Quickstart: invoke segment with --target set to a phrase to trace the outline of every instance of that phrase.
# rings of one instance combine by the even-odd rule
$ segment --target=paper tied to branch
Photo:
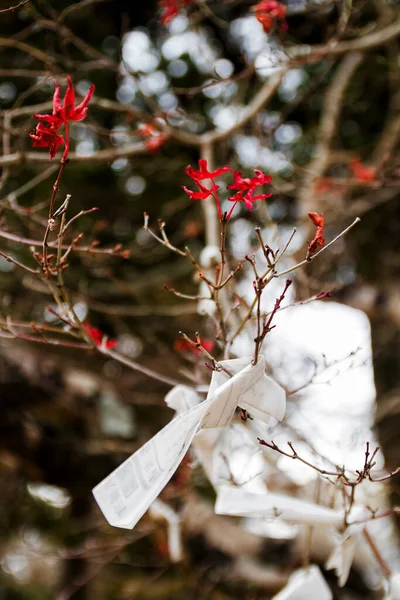
[[[362,533],[365,523],[357,523],[357,521],[362,521],[368,517],[368,513],[364,506],[354,506],[348,518],[348,521],[356,521],[347,527],[343,533],[337,531],[333,532],[334,548],[326,562],[326,570],[334,569],[335,573],[338,578],[338,584],[340,588],[346,584],[350,571]]]
[[[255,439],[255,437],[242,422],[234,423],[229,427],[209,427],[199,430],[192,442],[192,447],[208,478],[218,493],[218,486],[230,480],[253,491],[267,492],[263,477],[265,464],[261,449]],[[251,416],[260,419],[266,424],[275,423],[283,418],[285,411],[285,394],[282,388],[264,373],[263,377],[250,388],[240,400],[240,407],[248,410]],[[166,395],[166,404],[180,413],[199,402],[199,397],[194,391],[182,386],[177,386]],[[250,359],[237,359],[226,361],[222,361],[222,365],[235,375],[248,365]],[[214,372],[209,389],[209,396],[214,394],[227,380],[227,375],[223,372]],[[207,425],[213,424],[208,420]]]
[[[332,600],[333,595],[318,566],[312,565],[307,568],[297,570],[290,578],[288,583],[283,590],[273,597],[273,600]]]
[[[280,420],[285,414],[285,394],[283,389],[265,374],[265,359],[261,355],[256,365],[251,365],[251,358],[227,360],[220,363],[232,374],[232,378],[222,371],[214,371],[206,400],[197,405],[192,391],[182,386],[173,389],[167,397],[167,403],[174,408],[181,407],[185,408],[175,418],[92,490],[99,506],[110,525],[129,529],[133,528],[172,477],[185,455],[197,433],[203,430],[211,430],[216,437],[220,431],[229,424],[238,406],[247,410],[258,419],[269,420],[271,415]]]
[[[247,490],[242,487],[221,486],[218,491],[218,495],[215,507],[216,514],[241,516],[245,517],[249,516],[273,519],[279,517],[292,523],[309,525],[320,524],[339,526],[343,523],[343,511],[335,510],[309,502],[276,493],[255,493]]]

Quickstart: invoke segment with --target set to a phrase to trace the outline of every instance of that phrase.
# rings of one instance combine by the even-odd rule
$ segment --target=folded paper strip
[[[265,360],[262,355],[254,367],[250,358],[228,360],[220,363],[231,373],[229,377],[223,370],[213,372],[206,400],[202,400],[197,392],[183,385],[174,387],[165,398],[167,405],[177,413],[174,419],[93,489],[94,496],[110,526],[132,529],[151,505],[157,510],[157,503],[153,504],[180,464],[188,449],[192,447],[207,476],[215,489],[217,497],[215,507],[216,514],[256,519],[281,519],[287,522],[302,525],[318,525],[333,528],[333,551],[327,562],[326,568],[335,570],[341,586],[346,582],[360,538],[362,528],[358,523],[365,514],[365,507],[354,506],[348,518],[349,526],[344,533],[339,533],[343,524],[343,511],[329,508],[282,494],[269,492],[265,483],[263,451],[253,438],[253,433],[248,427],[249,423],[231,422],[237,407],[247,410],[252,417],[268,425],[273,425],[284,417],[286,406],[285,393],[281,386],[265,374]],[[306,570],[298,570],[275,600],[331,600],[331,595],[319,570],[313,566]],[[320,595],[306,596],[311,585]],[[178,525],[173,518],[174,539]]]
[[[273,597],[273,600],[332,600],[333,596],[331,591],[324,578],[318,566],[311,564],[308,568],[296,570],[290,578],[288,583],[283,590]]]
[[[340,588],[346,584],[355,555],[360,541],[363,534],[363,528],[367,527],[364,521],[368,518],[368,510],[362,506],[354,506],[351,513],[351,520],[353,523],[346,528],[344,532],[334,531],[333,534],[334,547],[332,552],[326,562],[325,568],[329,570],[333,569],[338,579],[338,584]]]
[[[133,528],[172,477],[193,441],[196,435],[205,431],[210,432],[212,440],[203,441],[204,461],[207,454],[212,454],[212,447],[220,433],[231,421],[238,406],[249,411],[252,416],[265,422],[270,422],[272,417],[280,420],[284,417],[286,401],[284,390],[275,382],[265,374],[265,359],[261,355],[256,365],[251,365],[251,358],[235,359],[223,362],[224,367],[232,374],[232,378],[222,371],[214,371],[206,400],[198,404],[197,394],[181,385],[173,389],[166,399],[168,405],[179,411],[174,419],[93,489],[94,496],[99,506],[110,525],[129,529]],[[218,483],[213,472],[212,455],[206,471],[210,476],[212,482]]]

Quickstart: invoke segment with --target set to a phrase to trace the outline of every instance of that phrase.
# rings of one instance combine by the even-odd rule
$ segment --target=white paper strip
[[[179,415],[100,483],[93,490],[94,497],[108,522],[115,527],[132,528],[148,509],[150,505],[157,497],[173,475],[185,455],[196,432],[200,421],[204,414],[206,408],[204,403]]]
[[[157,518],[162,518],[166,520],[168,524],[168,545],[169,555],[172,562],[179,562],[183,560],[183,553],[181,537],[180,522],[179,516],[164,502],[158,499],[156,499],[152,504],[149,509],[152,517]]]
[[[296,571],[290,578],[289,582],[281,592],[274,596],[272,600],[332,600],[333,596],[331,591],[324,578],[319,568],[315,565],[311,565],[310,567]]]
[[[209,392],[206,400],[197,405],[194,393],[183,386],[174,389],[167,398],[168,405],[179,410],[188,409],[179,414],[157,434],[93,489],[94,497],[107,520],[111,525],[128,529],[133,528],[168,482],[178,467],[198,431],[202,430],[210,430],[214,443],[218,436],[218,432],[229,424],[238,405],[247,409],[265,419],[271,414],[277,418],[285,412],[285,394],[282,388],[265,375],[265,359],[261,355],[257,365],[253,366],[250,358],[223,361],[223,365],[234,375],[230,378],[225,372],[213,372]],[[212,474],[212,463],[208,468]],[[209,446],[204,452],[211,451]],[[271,413],[267,412],[271,404]]]
[[[362,530],[366,523],[356,523],[351,525],[342,533],[334,532],[334,542],[335,546],[331,554],[328,558],[326,564],[326,570],[334,569],[335,573],[338,578],[338,584],[341,588],[346,584],[358,545],[362,535]],[[354,506],[348,519],[349,521],[362,521],[368,517],[368,511],[363,506]]]
[[[265,494],[246,491],[243,487],[221,486],[218,490],[217,500],[215,507],[216,514],[273,518],[278,516],[285,520],[299,524],[322,524],[341,525],[343,521],[343,511],[334,510],[295,498],[280,494],[271,493]]]

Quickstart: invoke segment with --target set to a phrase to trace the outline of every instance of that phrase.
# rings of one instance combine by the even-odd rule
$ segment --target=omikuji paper
[[[229,360],[222,363],[232,374],[232,378],[223,372],[213,372],[207,399],[199,404],[192,406],[179,414],[157,434],[93,489],[94,497],[107,520],[111,525],[128,529],[133,528],[172,477],[190,446],[195,435],[202,430],[220,430],[229,424],[238,405],[266,420],[271,415],[277,418],[282,418],[285,411],[285,394],[282,388],[265,375],[265,359],[261,355],[255,367],[251,363],[251,358]],[[170,398],[171,405],[180,403],[178,395],[181,396],[181,405],[189,406],[195,403],[194,396],[182,390],[174,392],[176,397]]]
[[[332,600],[333,595],[320,570],[317,565],[312,565],[307,568],[296,571],[290,578],[288,583],[280,593],[273,597],[273,600]]]

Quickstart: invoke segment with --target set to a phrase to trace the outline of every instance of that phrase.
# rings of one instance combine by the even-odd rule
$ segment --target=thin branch
[[[386,43],[398,37],[400,33],[400,18],[390,25],[377,31],[367,35],[361,36],[352,40],[348,40],[337,43],[334,41],[324,45],[298,45],[288,48],[286,51],[291,59],[297,58],[301,60],[302,58],[307,61],[314,61],[326,56],[338,55],[345,54],[349,52],[369,50]]]
[[[96,241],[91,244],[86,246],[73,246],[73,250],[79,252],[84,252],[92,254],[111,255],[120,255],[124,257],[126,252],[119,247],[107,248],[95,248]],[[43,241],[31,239],[16,235],[0,229],[0,237],[26,245],[34,247],[42,245]],[[48,247],[53,248],[57,246],[57,240],[48,242]],[[70,248],[70,244],[63,244],[61,248],[67,250]]]
[[[21,51],[31,55],[40,61],[47,65],[51,65],[55,64],[56,60],[48,53],[43,52],[37,48],[31,46],[24,42],[11,38],[0,38],[0,47],[7,47],[14,48]]]
[[[375,557],[382,570],[383,573],[386,578],[391,578],[392,574],[391,570],[384,559],[376,544],[374,540],[369,532],[365,526],[363,529],[363,534]]]
[[[98,346],[97,350],[103,355],[113,359],[120,363],[153,379],[161,382],[171,386],[181,385],[183,384],[187,387],[194,387],[189,384],[164,375],[137,363],[126,357],[118,353],[103,346]]]
[[[345,229],[339,234],[330,242],[320,250],[313,255],[291,267],[281,272],[274,274],[273,277],[277,278],[287,274],[293,271],[306,264],[310,263],[318,256],[325,251],[332,245],[340,238],[350,231],[356,224],[360,222],[361,218],[357,217],[350,226]]]
[[[314,200],[313,188],[315,180],[320,178],[323,174],[329,163],[330,147],[336,132],[339,118],[343,105],[343,99],[346,89],[356,70],[363,59],[363,55],[359,52],[353,52],[344,57],[341,63],[335,73],[332,81],[325,91],[323,107],[317,134],[317,143],[314,151],[314,155],[307,168],[307,175],[299,194],[299,199],[304,208],[307,213]]]
[[[83,210],[81,211],[73,217],[65,224],[64,228],[61,233],[63,236],[65,232],[70,225],[75,221],[82,216],[95,212],[99,210],[99,208],[95,207],[92,208],[87,210]]]
[[[2,256],[7,262],[12,263],[26,271],[32,274],[37,275],[38,275],[38,271],[30,268],[22,263],[15,259],[11,256],[1,251],[0,252],[0,256]]]
[[[9,12],[14,11],[28,3],[31,0],[23,0],[18,4],[5,9],[1,9],[0,12],[1,13]]]
[[[161,221],[159,222],[159,226],[162,237],[160,237],[148,226],[149,220],[149,215],[144,211],[144,222],[143,229],[149,233],[152,237],[162,245],[166,247],[172,251],[180,255],[185,257],[187,256],[187,252],[181,250],[174,246],[169,240],[165,231],[165,223]]]
[[[322,475],[327,476],[332,476],[340,478],[344,476],[344,469],[339,469],[336,471],[329,471],[318,467],[312,463],[300,457],[294,449],[292,443],[288,441],[288,445],[292,452],[290,453],[284,451],[280,448],[272,440],[270,444],[261,438],[257,438],[260,445],[267,447],[277,452],[282,455],[292,459],[297,460],[308,466]]]
[[[197,331],[195,335],[196,341],[191,340],[183,331],[179,331],[179,335],[194,348],[203,353],[211,362],[213,370],[223,371],[231,378],[234,374],[221,364],[205,349],[201,342],[201,339]]]

